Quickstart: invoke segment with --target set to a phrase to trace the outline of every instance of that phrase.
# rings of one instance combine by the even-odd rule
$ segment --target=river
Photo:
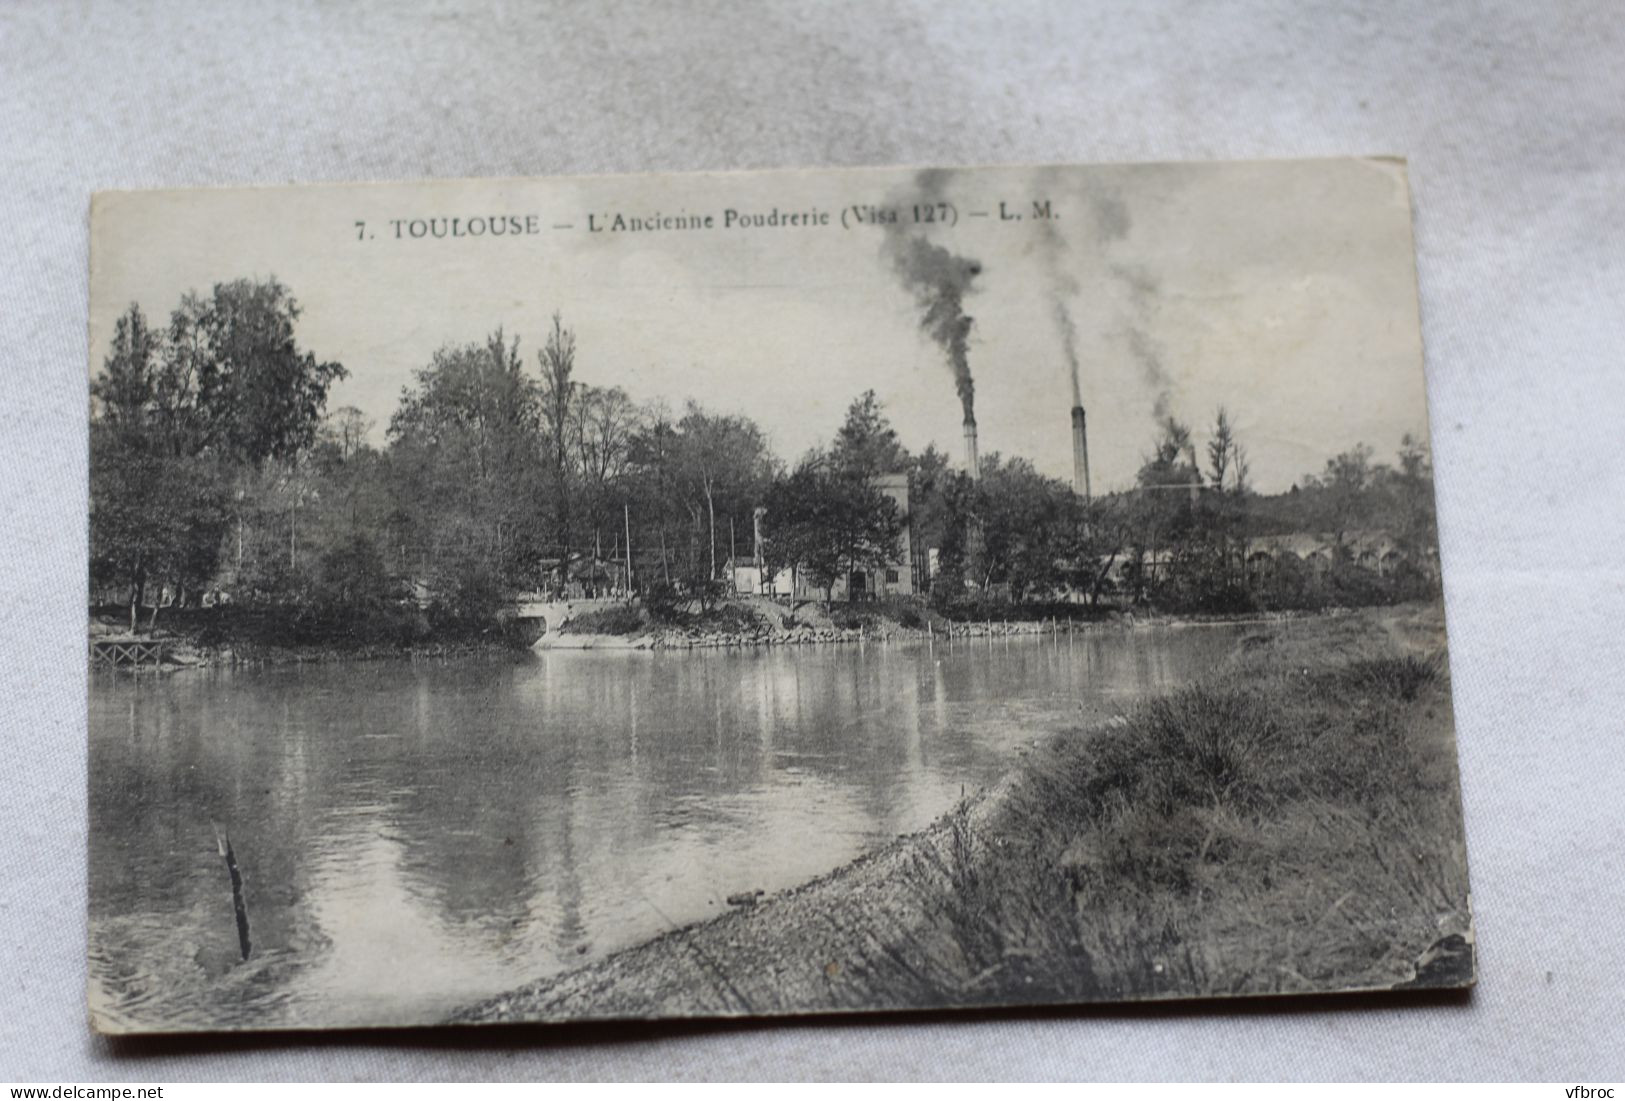
[[[112,1026],[177,1029],[422,1024],[460,1006],[728,909],[727,895],[792,887],[921,827],[1003,773],[1036,738],[1099,721],[1139,697],[1192,679],[1229,651],[1241,627],[1196,627],[963,640],[694,651],[551,651],[455,659],[197,670],[164,677],[95,673],[90,693],[90,977],[92,1001]],[[223,840],[240,868],[251,950],[243,960]]]

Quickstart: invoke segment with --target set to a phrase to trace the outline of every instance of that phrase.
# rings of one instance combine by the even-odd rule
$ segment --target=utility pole
[[[632,591],[633,578],[632,573],[632,556],[630,536],[629,503],[623,503],[623,516],[625,536],[626,591],[629,597]]]
[[[709,519],[710,547],[710,573],[707,581],[715,581],[717,577],[716,548],[716,530],[714,508],[714,500],[708,488],[707,493],[707,507]]]

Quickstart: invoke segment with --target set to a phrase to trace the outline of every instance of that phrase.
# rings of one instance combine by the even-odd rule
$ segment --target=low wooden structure
[[[167,641],[133,637],[107,637],[90,640],[90,655],[92,663],[114,668],[125,668],[129,669],[161,665],[167,657]]]

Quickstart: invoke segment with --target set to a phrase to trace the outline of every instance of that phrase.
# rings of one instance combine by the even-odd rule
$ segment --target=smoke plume
[[[1062,293],[1058,290],[1052,299],[1052,315],[1061,340],[1063,353],[1067,363],[1073,407],[1082,406],[1082,396],[1079,360],[1077,350],[1077,328]]]
[[[1074,406],[1082,404],[1079,310],[1092,319],[1087,331],[1097,333],[1102,366],[1123,361],[1125,352],[1153,393],[1153,415],[1159,420],[1167,415],[1170,403],[1170,386],[1159,343],[1152,334],[1161,291],[1160,283],[1147,266],[1120,258],[1120,246],[1134,225],[1120,183],[1091,174],[1081,187],[1082,227],[1073,230],[1075,245],[1061,233],[1058,219],[1036,220],[1036,250],[1045,273],[1053,321],[1068,374]],[[1038,192],[1058,193],[1075,177],[1044,169],[1038,179]],[[1089,299],[1082,299],[1084,287],[1089,288]]]
[[[1068,246],[1053,220],[1045,219],[1037,222],[1037,250],[1046,272],[1052,317],[1059,338],[1069,377],[1074,408],[1082,405],[1082,396],[1077,326],[1070,302],[1079,295],[1080,285],[1068,252]],[[1051,169],[1039,173],[1039,192],[1049,190],[1059,182],[1059,176]]]
[[[1153,390],[1153,417],[1160,421],[1170,413],[1170,382],[1164,366],[1162,349],[1155,337],[1151,335],[1152,322],[1158,309],[1161,287],[1160,281],[1143,265],[1118,264],[1112,267],[1111,272],[1126,293],[1125,309],[1120,323],[1125,342],[1132,358],[1139,367],[1146,382]]]
[[[920,326],[923,332],[941,348],[952,373],[967,424],[974,424],[974,383],[968,359],[968,339],[975,320],[964,311],[964,300],[983,268],[978,261],[958,255],[916,233],[900,222],[887,224],[884,252],[905,288],[913,295],[920,310]],[[950,173],[942,170],[925,170],[918,174],[911,198],[918,203],[940,202]]]

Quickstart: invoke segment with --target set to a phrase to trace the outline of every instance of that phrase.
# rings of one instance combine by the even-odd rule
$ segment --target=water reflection
[[[731,892],[777,889],[807,880],[932,819],[1005,769],[1019,746],[1202,672],[1232,645],[1230,629],[690,653],[548,652],[501,658],[188,673],[163,680],[97,676],[91,693],[92,994],[113,1019],[171,1025],[252,1026],[413,1023],[434,1019],[457,1006],[722,910]],[[216,848],[217,833],[229,836],[243,871],[255,952],[239,960],[227,872]]]

